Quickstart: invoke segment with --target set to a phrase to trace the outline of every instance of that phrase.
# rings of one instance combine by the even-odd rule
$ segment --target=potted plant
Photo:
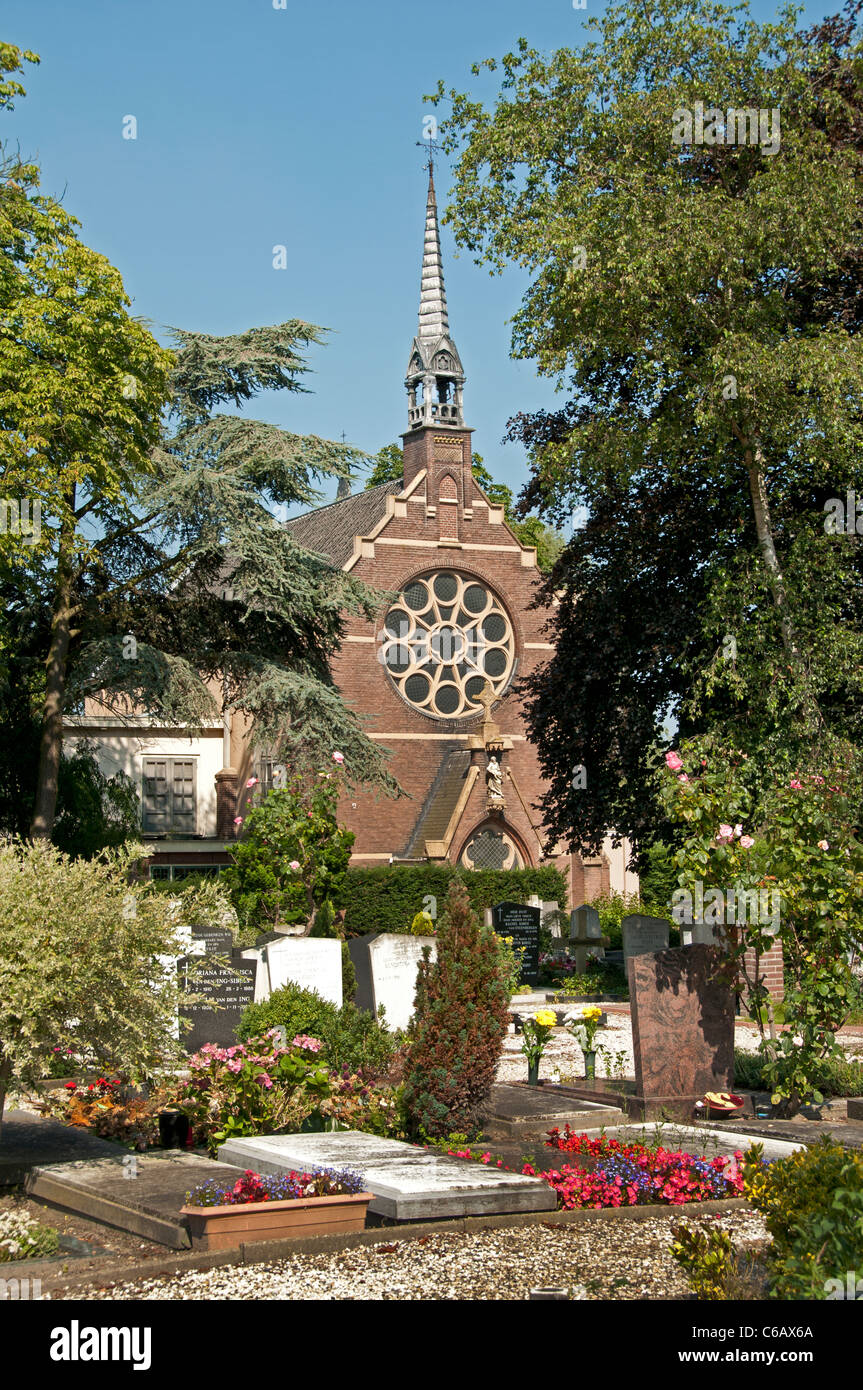
[[[540,1061],[553,1028],[558,1020],[553,1010],[537,1010],[532,1018],[525,1019],[522,1026],[523,1038],[521,1050],[528,1060],[528,1085],[537,1085]]]
[[[246,1170],[233,1186],[225,1188],[212,1179],[189,1192],[180,1213],[189,1228],[193,1249],[220,1250],[252,1242],[351,1232],[364,1229],[367,1209],[374,1194],[364,1189],[362,1176],[347,1170],[315,1168],[310,1171],[263,1177],[252,1170]]]
[[[579,1014],[567,1014],[568,1030],[576,1039],[582,1049],[585,1063],[585,1079],[595,1079],[595,1065],[596,1051],[594,1047],[595,1037],[603,1011],[597,1005],[590,1005]]]

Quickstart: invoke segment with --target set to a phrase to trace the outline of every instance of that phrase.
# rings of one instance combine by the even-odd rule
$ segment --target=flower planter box
[[[365,1227],[367,1208],[374,1194],[370,1192],[280,1201],[270,1201],[207,1207],[183,1206],[180,1213],[188,1225],[193,1249],[208,1251],[233,1248],[246,1243],[361,1231]]]

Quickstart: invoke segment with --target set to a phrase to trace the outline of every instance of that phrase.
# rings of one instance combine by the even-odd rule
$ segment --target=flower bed
[[[558,1128],[550,1131],[546,1147],[582,1156],[579,1164],[564,1163],[560,1169],[539,1169],[528,1163],[521,1167],[522,1174],[542,1178],[557,1193],[559,1210],[614,1208],[641,1205],[678,1205],[743,1196],[742,1153],[710,1159],[638,1143],[624,1144],[603,1135],[596,1139],[574,1132],[566,1125],[562,1135]],[[490,1152],[474,1153],[469,1146],[448,1149],[450,1155],[503,1167],[502,1159],[492,1160]]]

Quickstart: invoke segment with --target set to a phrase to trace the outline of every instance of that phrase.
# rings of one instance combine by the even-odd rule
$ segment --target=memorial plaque
[[[494,930],[500,937],[512,937],[514,949],[523,948],[521,982],[535,985],[539,979],[539,934],[541,914],[540,908],[512,902],[505,902],[494,906],[492,910]]]
[[[245,1009],[254,1001],[257,967],[257,961],[244,959],[236,952],[232,957],[230,969],[219,963],[205,963],[199,966],[194,978],[189,981],[189,989],[206,997],[201,1003],[185,1003],[181,998],[179,1010],[181,1017],[193,1023],[191,1029],[181,1032],[182,1045],[188,1053],[195,1053],[207,1042],[222,1047],[236,1044],[236,1030]],[[177,964],[181,974],[185,974],[186,962],[182,960]]]
[[[627,965],[633,1035],[636,1112],[648,1117],[664,1112],[675,1117],[689,1116],[696,1101],[708,1091],[729,1092],[733,1085],[734,1041],[734,989],[728,973],[727,957],[715,947],[694,945],[631,957]]]
[[[621,924],[624,963],[634,956],[652,953],[668,949],[670,925],[667,919],[639,914],[631,914],[624,917]]]

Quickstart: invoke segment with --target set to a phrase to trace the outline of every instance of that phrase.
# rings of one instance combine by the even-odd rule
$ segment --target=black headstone
[[[198,1003],[180,1003],[180,1015],[192,1023],[191,1029],[181,1033],[181,1041],[187,1053],[194,1053],[208,1042],[224,1048],[237,1043],[236,1030],[245,1009],[254,1001],[257,967],[258,962],[253,959],[243,959],[239,952],[233,952],[230,970],[220,964],[200,964],[194,979],[189,981],[189,990],[205,996],[205,1001]],[[195,957],[179,961],[178,968],[183,976],[187,964],[195,965]],[[206,1000],[211,1000],[220,1007],[216,1008]]]
[[[212,926],[195,925],[191,926],[191,934],[194,940],[204,942],[204,955],[230,955],[233,948],[233,936],[230,929]]]
[[[536,984],[539,979],[539,937],[541,910],[537,907],[510,902],[505,902],[492,907],[492,919],[495,932],[502,937],[512,937],[514,949],[523,948],[521,981],[525,983]]]

